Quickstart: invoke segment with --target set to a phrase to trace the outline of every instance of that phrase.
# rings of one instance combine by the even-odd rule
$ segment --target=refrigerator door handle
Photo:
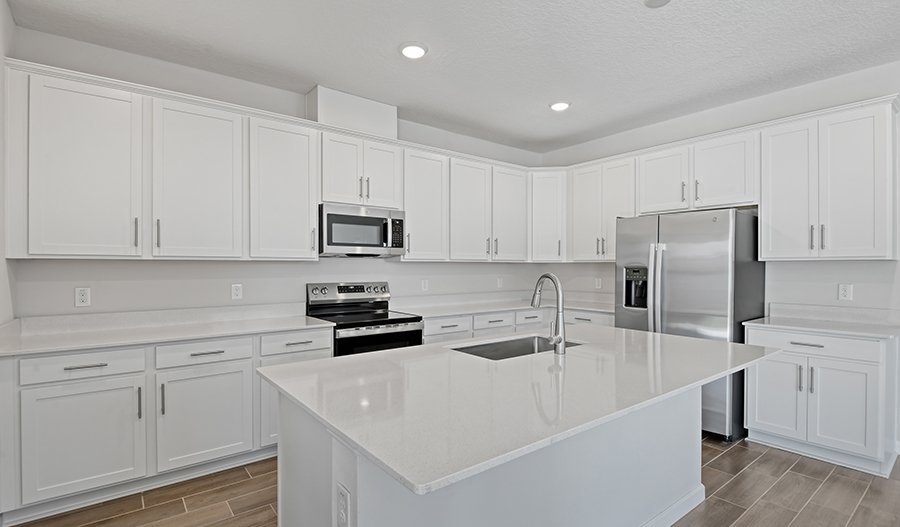
[[[655,331],[659,332],[663,332],[662,323],[662,278],[663,254],[666,248],[666,244],[661,243],[656,246],[656,255],[655,274],[653,280],[656,284],[654,288],[655,297],[653,301],[655,314],[654,313],[655,327]]]
[[[647,312],[648,322],[647,326],[649,332],[655,332],[656,328],[654,322],[656,292],[655,273],[657,246],[653,243],[649,243],[649,254],[648,261],[649,267],[647,277]]]

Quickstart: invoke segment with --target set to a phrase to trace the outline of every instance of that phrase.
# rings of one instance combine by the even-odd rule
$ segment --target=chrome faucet
[[[553,322],[551,325],[551,334],[549,337],[549,342],[555,346],[555,353],[560,355],[565,354],[565,330],[563,290],[560,282],[557,276],[552,273],[544,273],[538,280],[536,284],[531,303],[532,307],[536,308],[540,307],[543,282],[548,279],[552,282],[556,289],[557,297],[556,301],[557,305],[557,311],[554,330]]]

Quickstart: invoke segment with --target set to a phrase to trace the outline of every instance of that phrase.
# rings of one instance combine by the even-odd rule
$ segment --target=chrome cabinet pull
[[[814,241],[815,229],[813,225],[810,225],[810,250],[814,250],[815,248]]]
[[[591,322],[592,320],[588,318],[576,317],[574,317],[575,320],[580,321],[587,322]]]
[[[88,369],[108,367],[108,363],[95,363],[97,364],[80,365],[63,367],[64,371],[70,371]]]
[[[166,410],[165,386],[165,384],[161,384],[161,414],[165,416]]]
[[[561,240],[558,240],[558,256],[561,256]]]
[[[311,232],[311,250],[315,251],[316,245],[316,241],[315,236],[316,230],[314,227]]]
[[[803,391],[803,383],[802,385],[803,377],[803,367],[798,365],[799,370],[798,371],[798,380],[799,386],[798,391],[801,392]]]
[[[157,234],[157,248],[161,248],[161,231],[160,220],[158,219],[156,220]]]
[[[700,199],[700,184],[699,180],[695,180],[695,201],[699,201]]]
[[[458,327],[458,324],[453,324],[451,325],[443,325],[442,324],[441,329],[445,329]]]
[[[494,255],[498,255],[498,238],[495,238],[494,241]]]
[[[407,233],[407,244],[406,251],[408,255],[410,252],[411,245],[410,242],[410,233]]]
[[[134,223],[134,246],[138,248],[138,218],[135,218]]]
[[[369,199],[370,197],[370,178],[367,177],[366,180],[366,198]]]
[[[486,237],[486,254],[490,255],[491,249],[491,244],[489,236],[487,239]]]
[[[539,316],[538,315],[534,315],[532,316],[526,316],[525,319],[527,320],[539,318]]]
[[[359,198],[362,199],[363,195],[363,179],[361,176],[359,179]]]
[[[814,393],[814,367],[810,367],[809,389],[809,393],[812,394]]]
[[[138,401],[138,412],[137,416],[139,420],[142,419],[142,388],[138,386],[138,393],[137,391]]]
[[[596,254],[599,255],[600,255],[601,250],[600,247],[600,238],[597,238],[596,241]]]
[[[311,344],[314,342],[311,340],[307,340],[305,341],[289,342],[285,343],[286,347],[298,345],[306,345]]]
[[[682,202],[685,202],[686,200],[686,183],[682,182],[682,190],[681,188],[682,194]]]
[[[503,322],[503,319],[500,319],[496,320],[489,320],[488,323],[498,323]]]
[[[601,238],[601,253],[602,255],[606,255],[606,240],[605,238]]]
[[[821,224],[820,237],[820,249],[825,249],[825,228],[824,224]]]
[[[204,356],[221,354],[225,354],[225,350],[213,350],[215,351],[195,352],[189,355],[193,357]]]
[[[789,342],[791,345],[800,346],[818,348],[824,348],[825,346],[820,344],[808,343],[791,341]]]

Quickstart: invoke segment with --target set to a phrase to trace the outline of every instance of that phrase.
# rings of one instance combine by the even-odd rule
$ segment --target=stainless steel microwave
[[[389,257],[402,255],[404,251],[404,212],[378,208],[324,203],[319,205],[319,237],[320,257]]]

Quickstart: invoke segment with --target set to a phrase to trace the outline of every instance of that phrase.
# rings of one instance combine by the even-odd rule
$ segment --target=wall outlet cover
[[[75,288],[75,307],[87,307],[91,306],[91,293],[90,288],[84,287]]]
[[[428,291],[428,281],[427,279],[423,279],[422,281],[421,279],[421,290],[424,291]]]
[[[242,293],[242,284],[231,284],[231,300],[240,300],[243,298]]]
[[[497,286],[498,288],[502,288],[503,286],[503,279],[502,277],[498,277],[497,280]]]
[[[853,297],[853,284],[839,284],[838,300],[847,301],[852,301]]]
[[[336,523],[338,527],[349,527],[349,517],[350,493],[344,486],[339,483],[337,483]]]
[[[595,278],[595,288],[597,289],[601,289],[602,287],[602,279],[600,278]]]

